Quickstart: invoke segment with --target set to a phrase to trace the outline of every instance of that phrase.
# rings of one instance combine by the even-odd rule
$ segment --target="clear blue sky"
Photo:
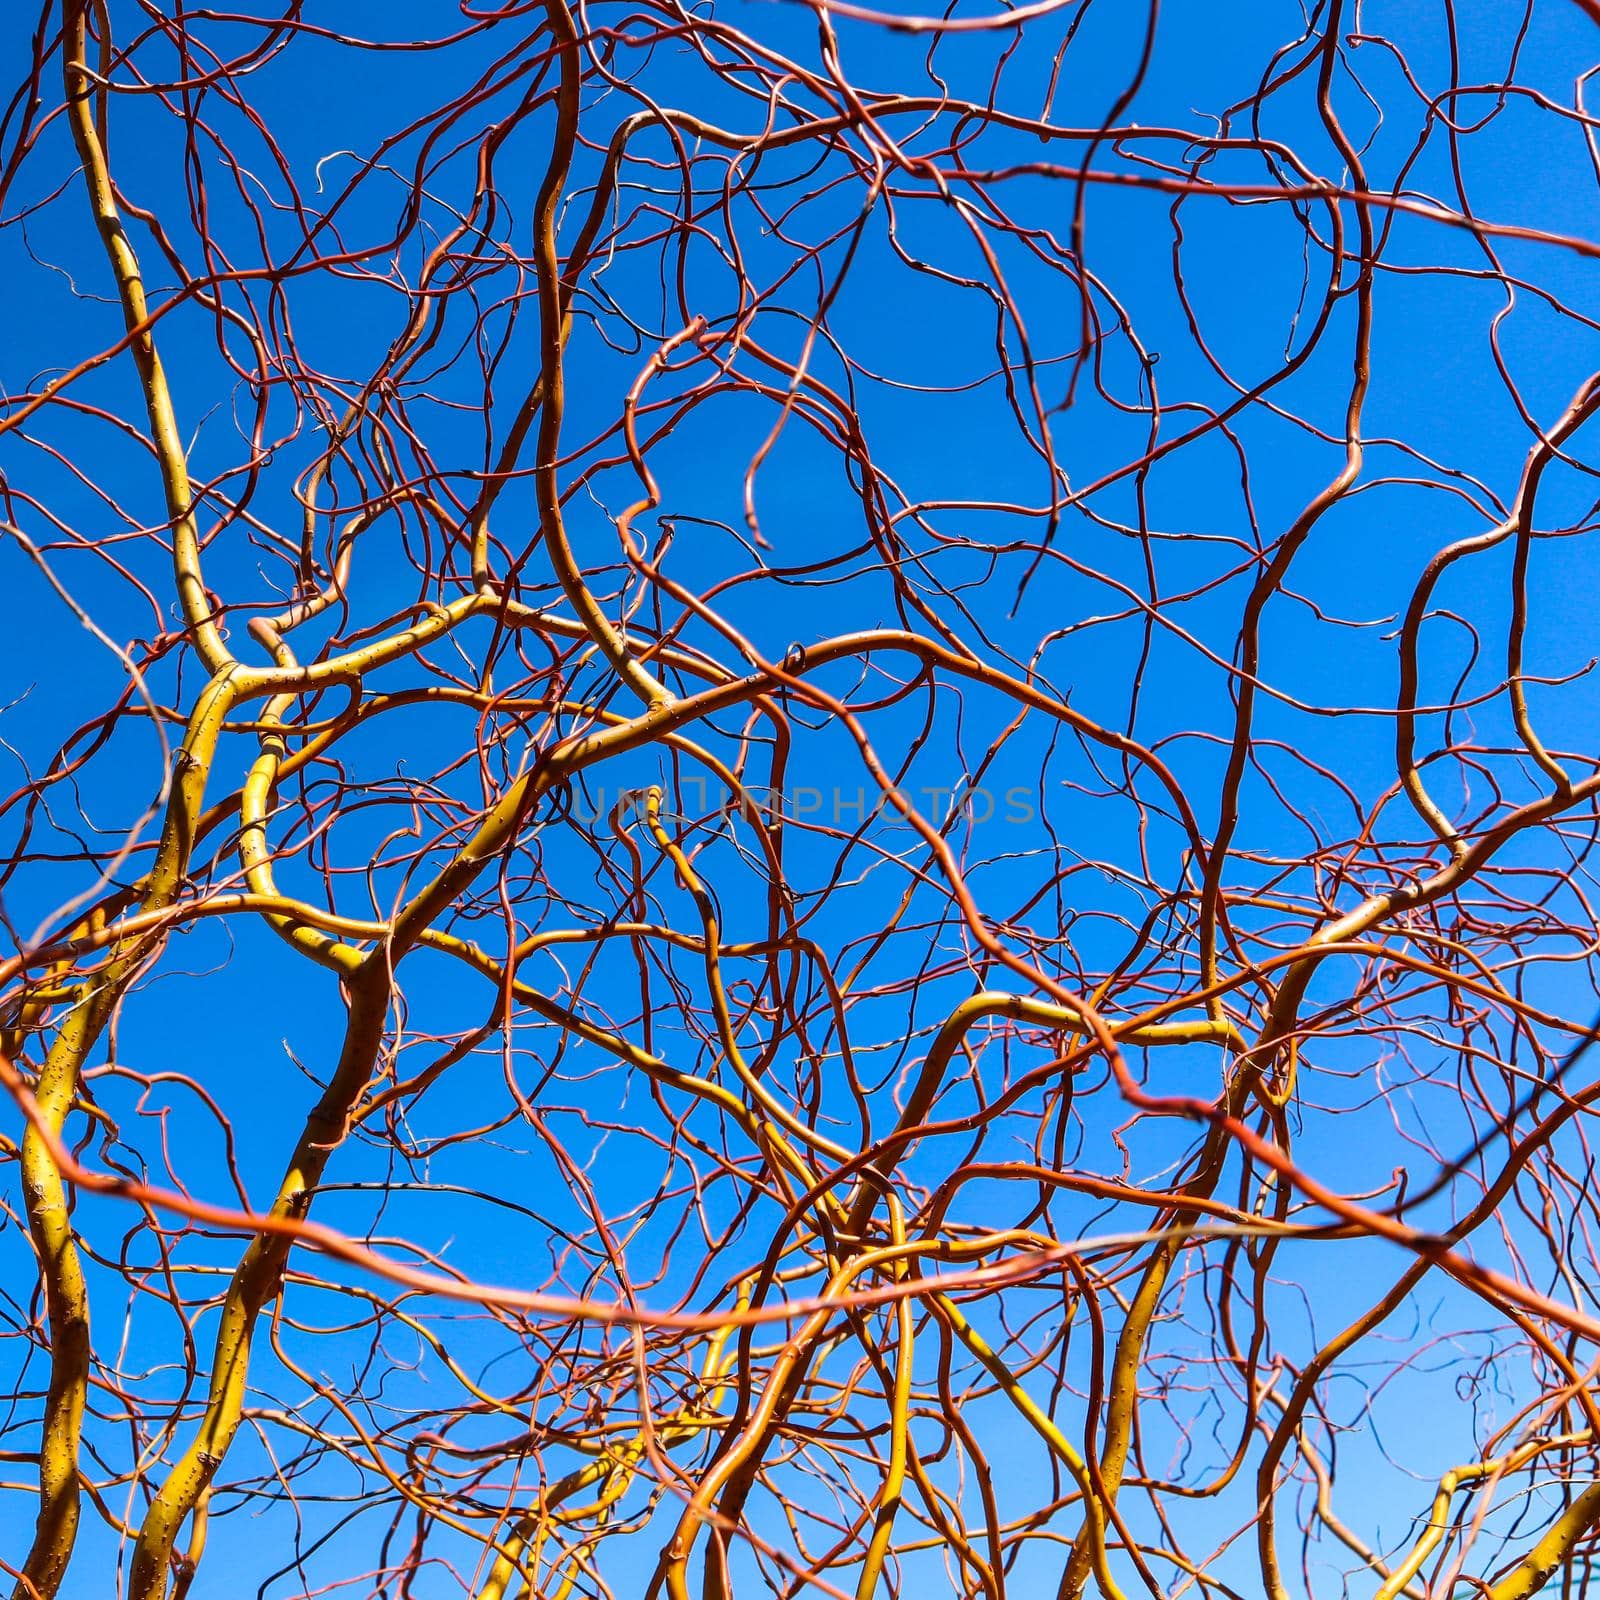
[[[1031,578],[1050,483],[997,378],[996,307],[971,229],[929,184],[908,179],[864,223],[811,370],[853,396],[876,465],[924,514],[899,526],[967,608],[956,632],[988,657],[1035,665],[1082,713],[1160,748],[1213,831],[1246,569],[1227,577],[1254,540],[1274,541],[1338,467],[1355,311],[1346,293],[1311,359],[1236,422],[1153,466],[1074,502]],[[1310,847],[1272,785],[1295,785],[1327,839],[1347,838],[1394,779],[1395,622],[1432,553],[1500,516],[1534,436],[1598,364],[1596,260],[1549,244],[1497,240],[1514,304],[1469,232],[1403,213],[1384,218],[1359,490],[1320,523],[1264,620],[1260,771],[1244,788],[1241,882]],[[1137,347],[1153,357],[1169,438],[1301,349],[1328,271],[1289,205],[1192,197],[1177,211],[1188,312],[1175,290],[1173,197],[1131,184],[1089,187],[1086,259],[1105,339],[1065,408],[1082,304],[1052,253],[1069,245],[1074,186],[1045,172],[994,186],[1028,235],[982,228],[1022,313],[1055,452],[1075,492],[1137,459],[1150,427]],[[343,1020],[332,980],[305,976],[262,925],[230,918],[176,938],[128,1008],[115,1047],[131,1067],[192,1073],[229,1109],[251,1198],[267,1196]],[[979,899],[1026,913],[1070,981],[1111,967],[1149,896],[1130,874],[1175,881],[1184,840],[1169,819],[1140,834],[1082,751],[1035,720],[983,772],[996,811],[964,843]],[[1596,57],[1596,29],[1576,3],[1479,0],[1458,8],[1461,83],[1518,82],[1528,94],[1473,98],[1461,157],[1475,214],[1496,222],[1600,240],[1600,185],[1579,123],[1555,112]],[[13,515],[99,626],[121,642],[173,625],[161,554],[122,519],[164,520],[149,451],[108,421],[55,408],[0,444]],[[547,1276],[551,1233],[581,1212],[534,1134],[514,1126],[398,1173],[376,1146],[340,1151],[334,1184],[393,1184],[380,1210],[369,1187],[323,1195],[317,1217],[359,1235],[413,1239],[477,1279],[526,1285]],[[769,578],[726,591],[718,609],[768,652],[897,621],[892,592],[866,556],[862,502],[839,451],[792,421],[755,480]],[[841,20],[841,60],[861,88],[982,97],[1036,116],[1066,38],[1049,114],[1061,125],[1097,126],[1130,80],[1143,13],[1102,0],[1010,30],[929,40]],[[363,51],[306,36],[241,80],[312,205],[324,203],[400,124],[459,93],[531,20],[437,51]],[[0,271],[9,299],[0,382],[14,396],[114,342],[120,318],[59,118],[29,155],[4,203]],[[1451,72],[1441,6],[1368,3],[1332,90],[1372,187],[1456,204],[1449,141],[1400,68],[1436,95]],[[18,784],[123,686],[120,663],[87,638],[15,544],[0,540],[10,626],[0,639],[0,736]],[[1351,1387],[1342,1514],[1385,1547],[1403,1539],[1441,1467],[1469,1457],[1491,1381],[1467,1401],[1423,1359],[1373,1404]],[[703,404],[651,453],[663,500],[640,536],[674,527],[671,575],[700,590],[744,570],[744,472],[774,424],[771,404],[739,394]],[[1298,3],[1171,4],[1126,124],[1210,134],[1303,28]],[[678,329],[668,256],[642,249],[585,278],[571,352],[566,440],[575,447],[607,429],[653,345]],[[1579,674],[1597,652],[1592,469],[1561,464],[1540,491],[1538,526],[1581,535],[1538,542],[1529,572],[1530,675]],[[296,1594],[374,1566],[383,1511],[357,1521],[270,1585],[271,1570],[340,1519],[331,1501],[298,1534],[282,1507],[228,1502],[195,1594]],[[576,1054],[546,1090],[565,1139],[616,1208],[654,1193],[660,1163],[641,1087]],[[406,308],[379,250],[355,273],[307,273],[286,288],[297,341],[316,367],[359,381],[398,335]],[[1351,1193],[1386,1183],[1417,1128],[1331,1111],[1368,1104],[1369,1047],[1346,1039],[1327,1047],[1301,1123],[1304,1146]],[[1430,622],[1427,697],[1490,695],[1503,680],[1510,549],[1454,569],[1435,605],[1472,623]],[[197,479],[237,468],[243,403],[203,307],[165,317],[158,334]],[[997,695],[947,688],[874,715],[874,740],[922,786],[953,788],[1012,715]],[[1378,1294],[1399,1268],[1379,1246],[1283,1253],[1272,1330],[1292,1360]],[[173,244],[195,269],[181,121],[153,94],[112,97],[111,160],[127,198],[174,222]],[[855,1007],[851,1032],[885,1104],[974,976],[956,961],[931,981]],[[433,462],[461,495],[483,459],[483,384],[466,332],[451,323],[419,408]],[[846,968],[901,899],[914,840],[886,826],[806,928]],[[426,709],[351,737],[351,778],[380,799],[471,736],[459,714]],[[849,181],[778,220],[742,197],[730,227],[752,281],[773,284],[794,251],[855,217],[863,190]],[[147,730],[127,729],[87,769],[80,803],[107,838],[132,825],[157,787],[160,753]],[[88,882],[80,865],[48,860],[82,827],[63,800],[4,889],[6,917],[25,936]],[[761,105],[716,83],[684,44],[668,41],[630,68],[650,97],[743,130],[759,126]],[[475,142],[512,97],[468,116],[392,269],[407,276],[471,192]],[[494,1048],[457,1069],[410,1119],[415,1138],[443,1138],[507,1108]],[[638,492],[625,462],[597,473],[566,510],[574,546],[591,569],[616,562],[615,516]],[[871,782],[838,729],[807,731],[788,784],[814,790],[825,822]],[[1306,74],[1266,103],[1262,128],[1323,178],[1344,181]],[[418,145],[409,138],[338,213],[346,248],[371,247],[392,232]],[[485,995],[424,955],[410,972],[408,1029],[444,1033],[479,1021]],[[380,619],[416,596],[416,575],[391,528],[365,541],[356,560],[356,622]],[[871,977],[906,982],[961,947],[940,895],[926,891]],[[496,234],[525,252],[549,118],[537,113],[506,152]],[[392,41],[439,35],[461,24],[454,6],[311,5],[307,19]],[[737,305],[711,193],[685,269],[690,311],[725,328]],[[1494,1358],[1478,1307],[1441,1289],[1392,1330],[1409,1348],[1437,1331],[1467,1363]],[[801,4],[734,0],[715,15],[815,69],[817,17]],[[231,531],[207,553],[207,580],[229,600],[267,605],[285,572]],[[294,485],[316,446],[309,422],[263,466],[248,509],[267,527],[296,529]],[[1549,746],[1592,751],[1600,698],[1584,675],[1534,701]],[[159,1397],[177,1353],[172,1315],[145,1303],[130,1318],[121,1360]],[[765,908],[729,837],[711,848],[728,938],[760,937]],[[260,259],[254,226],[207,147],[212,238],[236,266]],[[538,865],[563,892],[609,912],[616,886],[554,830]],[[1226,1459],[1222,1409],[1194,1397],[1146,1447]],[[628,196],[641,235],[677,183],[665,138],[645,134]],[[757,319],[768,348],[797,355],[819,282],[799,274]],[[1000,1409],[976,1412],[1009,1493],[1043,1472],[1033,1444]],[[965,153],[973,169],[1078,159],[1084,149],[998,129]],[[1593,1010],[1587,966],[1550,957],[1526,974],[1529,998],[1576,1015]],[[532,304],[523,307],[489,405],[502,434],[534,359]],[[104,1100],[160,1176],[156,1097],[107,1079]],[[137,394],[125,356],[71,386],[83,404],[137,419]],[[1215,1092],[1219,1053],[1199,1047],[1149,1058],[1163,1089]],[[89,1514],[69,1596],[106,1595],[115,1537]],[[1095,1171],[1118,1167],[1109,1139],[1126,1111],[1110,1092],[1086,1103],[1077,1137]],[[1097,169],[1129,178],[1193,155],[1175,138],[1098,149]],[[370,860],[405,809],[374,806],[335,833],[342,862]],[[841,855],[837,839],[794,833],[793,881],[815,895]],[[1192,1129],[1144,1127],[1133,1174],[1148,1181],[1188,1150]],[[282,200],[285,187],[233,110],[211,99],[259,190]],[[604,791],[666,779],[677,807],[695,809],[654,751],[596,775]],[[84,1203],[80,1226],[109,1260],[138,1217],[111,1203]],[[463,1361],[530,1362],[487,1321],[451,1334]],[[219,1141],[186,1154],[183,1180],[214,1199],[230,1193]],[[0,21],[0,89],[28,70],[32,17]],[[626,961],[596,969],[586,999],[626,1014],[638,987]],[[605,1570],[624,1596],[653,1565],[659,1519]],[[440,1382],[427,1366],[394,1377],[383,1403],[425,1411]],[[585,101],[584,134],[600,142],[638,102],[618,92]],[[24,1239],[12,1225],[1,1244],[14,1316],[33,1279]],[[1045,1544],[1015,1574],[1015,1594],[1046,1597],[1062,1552]],[[1449,1095],[1418,1090],[1406,1112],[1451,1146]],[[31,1511],[20,1489],[0,1511],[0,1555],[17,1560]],[[360,1333],[328,1342],[326,1378],[342,1384],[370,1354]],[[1310,1559],[1320,1594],[1336,1594],[1350,1556],[1325,1539]],[[93,1435],[108,1476],[130,1466],[127,1428],[103,1423]],[[1149,635],[1125,592],[1145,593],[1149,548],[1166,604]],[[1259,155],[1222,154],[1213,181],[1274,182]],[[776,207],[811,158],[783,151],[764,158]],[[496,509],[497,530],[532,526],[532,491],[517,483]],[[1509,740],[1503,694],[1470,712],[1483,745]],[[172,285],[149,230],[132,225],[153,298]],[[552,1059],[552,1042],[528,1028],[515,1041],[530,1080]],[[107,1272],[100,1348],[116,1351],[123,1308]],[[156,691],[187,707],[199,679],[162,667]],[[447,1192],[488,1187],[551,1224]],[[444,785],[448,800],[482,803],[471,765]],[[264,1452],[246,1437],[228,1475],[266,1469]],[[109,7],[117,39],[144,27],[137,5]],[[657,1048],[690,1043],[671,1014],[656,1016]],[[247,29],[205,21],[218,48],[241,49]],[[349,1474],[328,1463],[309,1491],[343,1494]],[[828,584],[809,588],[783,572],[835,562]],[[1424,1077],[1449,1049],[1422,1038],[1412,1066]],[[1214,1569],[1250,1593],[1249,1552]],[[158,40],[137,57],[148,76],[173,70]],[[974,1187],[970,1221],[1014,1202]],[[253,742],[225,741],[222,767],[242,773]],[[1495,773],[1513,796],[1532,779],[1510,759]],[[827,1110],[853,1138],[855,1108],[841,1092]],[[341,1318],[349,1306],[305,1296],[303,1314]],[[661,1241],[646,1227],[635,1242],[641,1275]],[[189,1262],[226,1262],[229,1252],[187,1241]],[[1405,838],[1417,824],[1391,805],[1381,826]],[[418,1581],[418,1597],[456,1593],[440,1572]],[[1522,1375],[1489,1372],[1514,1410]],[[314,894],[316,875],[298,858],[283,874]],[[342,888],[353,916],[368,911],[359,877]],[[1131,711],[1128,678],[1143,655],[1145,690]],[[1182,1339],[1162,1353],[1182,1390]],[[819,679],[838,693],[857,687],[843,668]],[[929,1173],[959,1159],[930,1140]],[[388,870],[372,886],[385,904],[401,881]],[[1114,1228],[1085,1204],[1072,1226]],[[175,1090],[174,1126],[200,1126]],[[916,1580],[945,1593],[932,1558]],[[275,212],[276,249],[298,226]],[[524,581],[549,584],[536,549]]]

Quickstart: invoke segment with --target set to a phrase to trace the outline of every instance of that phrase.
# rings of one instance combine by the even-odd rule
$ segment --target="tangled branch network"
[[[346,1595],[382,1600],[1199,1597],[1508,1600],[1590,1593],[1600,1552],[1600,1191],[1589,1133],[1596,1110],[1600,361],[1600,7],[1574,0],[952,1],[942,13],[807,0],[18,1],[0,19],[0,553],[6,592],[0,782],[0,1556],[15,1598]]]

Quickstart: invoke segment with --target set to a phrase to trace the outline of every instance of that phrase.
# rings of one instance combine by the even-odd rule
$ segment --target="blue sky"
[[[1029,663],[1072,705],[1159,748],[1214,829],[1230,725],[1230,660],[1249,583],[1249,550],[1278,536],[1334,472],[1350,376],[1354,299],[1344,293],[1314,352],[1233,430],[1215,433],[1074,502],[1039,557],[1051,490],[999,382],[994,298],[973,229],[929,184],[898,180],[858,230],[821,254],[832,338],[810,369],[828,385],[851,386],[876,467],[919,509],[897,519],[968,615],[954,625],[987,658]],[[1505,316],[1479,244],[1463,229],[1397,214],[1386,228],[1358,491],[1329,513],[1298,557],[1264,627],[1260,767],[1243,791],[1240,882],[1307,892],[1328,861],[1272,792],[1287,783],[1325,836],[1349,839],[1394,780],[1395,626],[1425,563],[1443,545],[1493,524],[1514,491],[1532,436],[1523,414],[1548,422],[1596,369],[1593,257],[1514,239],[1496,241],[1503,271],[1522,283]],[[1086,199],[1102,394],[1087,373],[1064,406],[1082,312],[1071,274],[1043,259],[1069,242],[1074,186],[1057,173],[991,186],[1031,233],[979,228],[1023,313],[1052,444],[1074,494],[1144,450],[1152,372],[1167,410],[1163,439],[1302,350],[1329,276],[1287,205],[1192,197],[1178,209],[1182,283],[1212,359],[1197,344],[1174,280],[1173,198],[1135,187],[1091,184]],[[327,974],[305,974],[265,928],[242,918],[197,926],[142,980],[115,1040],[117,1060],[191,1074],[225,1104],[253,1199],[269,1195],[344,1011]],[[444,1142],[406,1169],[374,1144],[340,1151],[318,1218],[444,1256],[486,1282],[541,1282],[580,1208],[543,1132],[515,1124],[453,1144],[460,1131],[510,1113],[499,1042],[462,1064],[407,1116],[418,1144]],[[971,831],[962,848],[984,905],[1019,908],[1065,982],[1094,982],[1117,961],[1151,891],[1171,882],[1185,845],[1170,817],[1143,830],[1071,738],[1030,720],[981,775],[993,796],[1028,796]],[[111,555],[170,608],[158,483],[147,449],[105,420],[48,409],[23,437],[0,437],[13,513],[85,610],[118,640],[148,639],[172,618],[155,614]],[[863,501],[838,445],[791,419],[754,480],[765,571],[725,590],[720,613],[770,656],[844,631],[898,625],[895,598],[868,546]],[[445,51],[353,49],[307,36],[242,80],[310,203],[324,206],[405,118],[455,95],[534,26],[513,21]],[[1456,1292],[1418,1298],[1391,1330],[1409,1350],[1434,1330],[1486,1373],[1470,1400],[1426,1356],[1371,1403],[1350,1385],[1343,1514],[1383,1546],[1400,1542],[1442,1467],[1469,1456],[1488,1408],[1515,1405],[1522,1375],[1496,1370],[1483,1312]],[[863,88],[985,96],[1036,114],[1070,31],[1051,102],[1054,119],[1093,128],[1109,113],[1137,60],[1143,16],[1108,4],[1067,6],[1024,30],[928,39],[838,23],[841,59]],[[426,246],[471,196],[476,143],[506,95],[463,120],[406,240],[386,245],[406,196],[414,136],[339,207],[362,272],[308,272],[287,282],[293,329],[308,362],[359,382],[397,336]],[[0,379],[13,396],[117,338],[120,321],[59,119],[26,158],[0,226],[0,280],[14,286]],[[1444,1040],[1421,1039],[1408,1066],[1366,1039],[1332,1039],[1300,1113],[1301,1147],[1352,1193],[1386,1182],[1424,1125],[1449,1148],[1466,1135]],[[1437,94],[1450,71],[1442,7],[1367,4],[1332,95],[1379,190],[1455,200],[1448,144],[1398,65]],[[775,410],[747,391],[692,410],[651,450],[662,503],[638,523],[654,541],[670,529],[672,577],[701,591],[748,570],[744,477]],[[1529,574],[1531,675],[1581,675],[1532,695],[1543,736],[1560,750],[1593,750],[1592,469],[1559,463],[1546,474]],[[88,641],[21,550],[0,541],[12,593],[0,729],[19,784],[125,681],[111,653]],[[1581,127],[1526,96],[1476,97],[1461,159],[1475,213],[1498,222],[1600,239],[1600,189]],[[1123,121],[1200,136],[1255,92],[1272,54],[1303,31],[1300,6],[1168,4],[1149,70]],[[877,952],[851,1005],[878,1122],[977,967],[937,888],[914,894],[905,931]],[[568,361],[573,476],[616,444],[578,451],[603,434],[652,348],[679,328],[671,253],[638,247],[585,276]],[[520,1022],[507,1048],[613,1210],[650,1199],[663,1124],[638,1082]],[[370,800],[333,831],[340,900],[353,916],[388,907],[403,875],[389,866],[361,882],[386,838],[411,820],[406,789],[471,739],[470,719],[428,706],[368,724],[340,747]],[[791,829],[788,860],[808,932],[844,970],[896,908],[920,852],[905,826],[885,822],[865,848]],[[1504,657],[1510,545],[1457,566],[1428,625],[1425,698],[1488,696],[1469,713],[1478,739],[1509,743]],[[379,1508],[306,1555],[302,1575],[268,1581],[342,1515],[330,1500],[297,1528],[282,1505],[228,1502],[195,1594],[242,1582],[277,1596],[352,1577],[378,1562]],[[1563,106],[1595,56],[1595,28],[1577,5],[1484,0],[1457,9],[1462,83],[1515,81]],[[1001,696],[944,684],[870,718],[885,759],[906,762],[911,787],[951,788],[974,769],[1012,713]],[[246,398],[217,353],[216,323],[200,306],[176,310],[158,332],[197,480],[237,471]],[[1288,1247],[1272,1332],[1291,1361],[1372,1300],[1400,1269],[1394,1251],[1374,1244]],[[170,220],[174,247],[192,267],[201,241],[186,219],[183,125],[154,95],[113,97],[111,155],[126,197]],[[441,479],[468,496],[484,455],[484,383],[458,308],[414,410]],[[518,915],[538,926],[563,897],[615,911],[621,852],[604,857],[554,825],[532,835],[517,870]],[[185,1132],[182,1177],[197,1194],[230,1192],[222,1147],[190,1097],[99,1080],[129,1145],[160,1172],[159,1107]],[[765,285],[792,263],[794,244],[845,228],[862,210],[858,183],[816,194],[779,225],[746,195],[730,210],[751,280]],[[85,770],[80,803],[108,839],[134,823],[160,780],[149,727],[129,722]],[[749,128],[760,106],[729,91],[682,44],[633,62],[637,87],[696,116]],[[81,864],[51,861],[78,826],[45,823],[3,889],[10,925],[27,934],[88,883]],[[477,1025],[488,995],[427,955],[412,958],[403,1021],[413,1068],[429,1048],[410,1041]],[[793,763],[780,787],[814,788],[825,821],[870,784],[849,739],[798,712]],[[573,545],[598,584],[616,585],[616,520],[638,481],[624,462],[596,471],[566,509]],[[391,615],[419,593],[413,555],[389,522],[364,538],[355,563],[351,628]],[[750,841],[735,825],[693,833],[731,939],[765,927]],[[702,1047],[621,957],[601,960],[584,1000],[688,1058]],[[683,259],[689,311],[725,328],[736,308],[728,219],[710,208]],[[525,253],[549,112],[530,115],[500,158],[498,238]],[[1313,72],[1266,100],[1261,125],[1314,171],[1339,182],[1341,162],[1316,114]],[[286,567],[235,526],[206,555],[210,584],[234,604],[269,607]],[[248,509],[266,527],[294,530],[295,485],[319,446],[305,422],[263,462]],[[320,21],[388,40],[433,38],[461,24],[445,4],[312,7]],[[1594,1010],[1585,959],[1529,933],[1527,995],[1573,1016]],[[814,11],[797,3],[736,3],[716,15],[813,69]],[[1046,1469],[1016,1420],[993,1402],[973,1407],[1006,1496],[1026,1496]],[[501,434],[530,377],[535,319],[524,304],[513,326],[504,301],[485,325],[506,334],[487,415]],[[121,1340],[151,1404],[171,1401],[171,1311],[141,1304]],[[526,1383],[533,1357],[490,1319],[450,1321],[452,1347],[466,1364]],[[205,152],[211,237],[236,265],[257,261],[262,245],[212,151]],[[767,347],[793,359],[816,309],[818,276],[796,275],[753,326]],[[1149,1442],[1226,1459],[1231,1401],[1201,1396]],[[102,1257],[153,1261],[149,1231],[124,1206],[86,1200],[80,1222]],[[641,208],[624,238],[636,241],[675,181],[660,133],[644,133],[626,202]],[[451,1386],[396,1338],[382,1403],[421,1415]],[[965,157],[973,168],[1072,161],[1083,148],[990,129]],[[665,782],[671,811],[697,801],[657,749],[611,764],[594,782],[613,799],[624,786]],[[1113,1171],[1114,1091],[1079,1094],[1080,1159]],[[1215,1092],[1212,1047],[1150,1054],[1152,1082],[1182,1092]],[[70,393],[116,417],[138,418],[125,358],[87,374]],[[1153,1179],[1192,1148],[1192,1129],[1144,1123],[1134,1176]],[[87,1517],[83,1549],[65,1594],[103,1594],[115,1538]],[[662,1538],[661,1519],[616,1543],[610,1582],[635,1593]],[[302,1343],[336,1387],[374,1357],[364,1333]],[[257,138],[212,97],[251,175],[244,182],[282,202],[285,190]],[[1148,550],[1164,597],[1203,586],[1147,635],[1126,590],[1144,593]],[[878,695],[905,659],[818,675],[834,693]],[[19,81],[30,60],[29,19],[0,22],[0,84]],[[813,157],[789,150],[762,157],[761,180],[779,205]],[[1053,1593],[1060,1549],[1038,1545],[1014,1578],[1016,1594]],[[531,489],[513,484],[494,526],[514,549],[534,523]],[[858,1109],[824,1059],[821,1094],[835,1130],[859,1136]],[[1317,1593],[1338,1594],[1351,1558],[1324,1538],[1309,1557]],[[600,144],[638,101],[590,94],[585,136]],[[996,1222],[1016,1207],[1005,1186],[965,1190],[966,1220]],[[438,812],[484,802],[470,763],[439,786]],[[1417,1075],[1393,1123],[1371,1097],[1384,1072]],[[1259,154],[1223,153],[1212,180],[1264,184]],[[23,1468],[0,1525],[8,1561],[26,1521]],[[570,243],[597,158],[580,156],[561,237]],[[153,294],[172,286],[149,231],[132,229]],[[125,1426],[94,1436],[109,1476],[130,1465]],[[191,706],[199,679],[159,667],[157,693]],[[1133,175],[1142,141],[1101,148],[1096,166]],[[1126,1227],[1126,1214],[1062,1208],[1063,1226]],[[9,1282],[31,1284],[25,1240],[4,1233]],[[931,1138],[909,1168],[935,1175],[960,1159]],[[638,1274],[660,1259],[665,1223],[640,1226]],[[676,926],[694,909],[659,873],[651,884]],[[581,958],[539,957],[551,989],[576,980]],[[255,747],[228,737],[218,763],[236,783]],[[1248,1540],[1215,1573],[1250,1592]],[[1180,1390],[1192,1355],[1183,1332],[1162,1344]],[[529,594],[556,593],[536,547],[522,571]],[[345,1493],[348,1473],[318,1464],[309,1495]],[[181,1246],[197,1271],[232,1251],[191,1237]],[[313,855],[283,868],[300,893],[319,893]],[[265,1471],[265,1453],[244,1437],[228,1473]],[[464,628],[463,671],[489,648],[485,624]],[[1417,824],[1390,803],[1380,837],[1414,838]],[[296,1393],[263,1344],[262,1391]],[[1514,798],[1531,791],[1525,764],[1495,759]],[[349,1305],[305,1291],[303,1314],[337,1319]],[[992,1048],[982,1058],[987,1095],[1014,1069]],[[1330,966],[1313,1003],[1348,993],[1352,975]],[[114,1330],[123,1312],[113,1272],[96,1270]],[[728,645],[691,623],[681,637],[736,663]],[[114,37],[142,26],[132,5],[110,6]],[[680,1261],[651,1291],[664,1303],[686,1285]],[[741,718],[728,716],[707,742],[731,754]],[[274,252],[299,225],[268,209]],[[148,75],[172,69],[158,42],[138,58]],[[995,1128],[989,1159],[1032,1131]],[[247,30],[202,19],[219,49]],[[1548,867],[1555,841],[1530,844],[1529,867]],[[945,1114],[971,1108],[970,1085],[953,1090]],[[1087,1372],[1083,1339],[1070,1350],[1073,1381]]]

